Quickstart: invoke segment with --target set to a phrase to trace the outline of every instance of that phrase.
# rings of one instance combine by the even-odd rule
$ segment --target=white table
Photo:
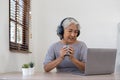
[[[54,73],[56,72],[52,73],[54,72],[48,73],[43,73],[41,72],[33,74],[35,75],[27,76],[23,76],[21,72],[9,72],[11,73],[6,73],[0,74],[0,80],[120,80],[120,74],[115,73],[117,74],[100,75],[95,75],[85,76],[77,75],[69,73]]]

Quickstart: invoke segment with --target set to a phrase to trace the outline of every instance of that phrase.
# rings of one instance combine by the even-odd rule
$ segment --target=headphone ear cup
[[[60,38],[62,41],[64,32],[64,27],[62,25],[65,20],[69,18],[64,18],[61,22],[57,29],[57,34]]]
[[[80,34],[80,31],[79,29],[77,36],[77,38]]]
[[[62,26],[58,26],[57,30],[57,34],[60,38],[61,40],[63,37],[63,35],[64,31]]]

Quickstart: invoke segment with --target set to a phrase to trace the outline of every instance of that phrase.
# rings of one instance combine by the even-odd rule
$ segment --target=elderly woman
[[[57,72],[84,72],[86,59],[87,52],[87,48],[86,44],[82,41],[78,41],[77,38],[80,34],[80,26],[78,22],[78,21],[71,17],[66,17],[68,18],[63,19],[57,29],[57,35],[60,37],[60,41],[57,42],[51,45],[48,50],[45,58],[44,64],[44,68],[45,72],[49,72],[53,69],[56,68],[57,70]]]

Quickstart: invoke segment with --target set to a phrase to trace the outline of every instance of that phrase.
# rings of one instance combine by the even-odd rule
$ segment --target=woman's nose
[[[76,34],[77,33],[73,32],[72,31],[71,36],[76,36]]]

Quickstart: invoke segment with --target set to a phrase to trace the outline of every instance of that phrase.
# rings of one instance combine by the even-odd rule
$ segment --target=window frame
[[[29,39],[30,37],[29,38],[30,28],[31,15],[30,12],[31,14],[30,4],[30,0],[13,0],[9,0],[9,50],[13,52],[27,53],[31,53],[29,47]],[[22,17],[18,15],[21,13],[19,11],[21,10],[19,10],[21,5],[20,5],[19,1],[22,1],[23,2],[22,6],[23,5],[21,8],[23,9],[22,12],[23,10],[22,21],[21,20],[22,24],[18,21],[16,21],[21,19],[18,17]],[[11,31],[12,27],[11,29],[12,25],[12,21],[14,23],[15,27],[14,26],[15,30],[14,34],[15,40],[16,41],[11,41],[11,38],[12,34],[11,33],[12,29]],[[23,33],[18,35],[23,37],[20,38],[22,39],[21,43],[18,43],[18,39],[17,34],[18,33],[17,28],[19,31],[18,27],[21,26],[21,29],[20,29],[22,32]],[[13,12],[16,14],[13,14],[12,13],[12,4],[11,6],[12,2],[13,1],[15,2],[14,8],[15,7]],[[13,15],[15,16],[15,20],[14,20],[10,17]]]

